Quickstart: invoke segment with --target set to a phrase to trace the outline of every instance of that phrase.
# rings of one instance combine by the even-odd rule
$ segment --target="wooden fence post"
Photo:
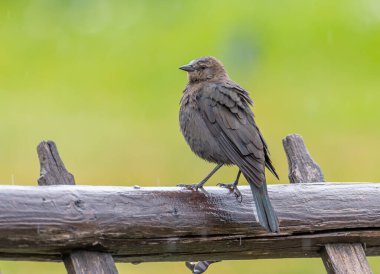
[[[333,243],[331,244],[326,244],[322,251],[321,257],[328,273],[329,274],[371,274],[372,272],[369,266],[363,247],[361,243],[344,243],[340,244]],[[283,145],[288,158],[289,172],[289,177],[290,183],[302,183],[325,182],[323,174],[319,166],[311,157],[300,135],[292,134],[294,135],[288,135],[283,141]]]
[[[73,175],[67,171],[60,157],[56,146],[53,141],[43,141],[37,146],[37,151],[40,163],[40,176],[37,183],[41,186],[48,185],[75,185],[75,180]],[[68,254],[63,254],[63,260],[68,273],[73,274],[117,274],[118,272],[111,254],[109,253],[90,251],[76,250]]]

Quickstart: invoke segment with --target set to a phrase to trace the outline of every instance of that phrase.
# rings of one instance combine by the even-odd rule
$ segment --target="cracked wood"
[[[380,190],[380,184],[323,184],[269,185],[269,194],[280,220],[281,231],[279,235],[266,233],[255,221],[254,212],[254,205],[248,186],[241,187],[244,202],[238,203],[234,196],[222,189],[211,187],[206,188],[208,195],[198,192],[185,191],[174,187],[149,188],[77,186],[72,185],[31,187],[21,186],[0,186],[0,258],[9,259],[42,260],[61,260],[61,256],[79,248],[94,251],[106,251],[112,253],[116,261],[136,262],[151,261],[206,260],[302,257],[318,257],[324,244],[344,242],[366,242],[368,255],[380,255]]]

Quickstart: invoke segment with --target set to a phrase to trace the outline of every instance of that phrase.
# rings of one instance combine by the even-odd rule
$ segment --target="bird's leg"
[[[229,189],[230,191],[230,192],[234,193],[234,194],[236,198],[239,202],[242,202],[242,195],[240,191],[239,191],[237,187],[241,173],[241,170],[239,170],[239,171],[236,178],[234,182],[230,184],[226,184],[222,183],[217,184],[218,186]]]
[[[197,184],[192,184],[188,185],[184,184],[180,184],[176,185],[179,187],[183,187],[186,188],[190,190],[194,190],[197,191],[199,189],[203,189],[203,186],[214,173],[224,165],[222,164],[218,164],[204,179]]]

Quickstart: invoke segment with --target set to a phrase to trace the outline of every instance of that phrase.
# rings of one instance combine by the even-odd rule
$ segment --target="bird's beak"
[[[190,65],[185,65],[180,67],[179,69],[189,72],[194,71],[195,70],[193,66],[189,64]]]

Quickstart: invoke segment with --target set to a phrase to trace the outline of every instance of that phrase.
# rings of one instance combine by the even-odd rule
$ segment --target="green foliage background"
[[[270,146],[273,159],[281,177],[281,183],[287,183],[287,165],[281,142],[283,137],[291,133],[298,133],[303,135],[313,156],[321,165],[328,181],[379,181],[380,113],[380,2],[376,0],[349,0],[223,1],[143,1],[59,0],[0,1],[0,184],[35,185],[39,169],[35,148],[39,141],[50,138],[56,141],[68,169],[74,173],[79,184],[111,185],[171,185],[197,182],[213,167],[195,157],[187,147],[178,129],[178,103],[187,77],[178,67],[199,56],[213,55],[224,61],[231,77],[252,93],[257,120]],[[211,267],[209,273],[324,273],[320,259],[274,260],[222,262]],[[3,274],[32,273],[65,273],[63,264],[5,262],[0,261],[0,270]],[[118,264],[120,273],[189,273],[182,263],[135,264]],[[224,168],[210,183],[231,181],[236,173],[235,168]],[[370,258],[374,273],[380,273],[380,259]],[[267,176],[270,182],[277,183],[272,176]]]

